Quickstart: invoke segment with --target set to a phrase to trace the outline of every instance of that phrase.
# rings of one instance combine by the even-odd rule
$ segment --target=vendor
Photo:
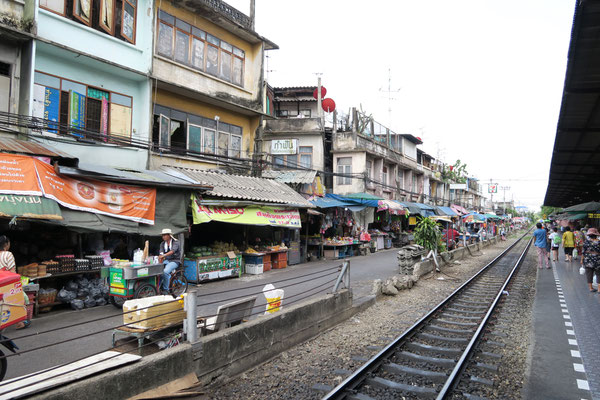
[[[14,273],[16,269],[15,259],[14,256],[10,250],[10,241],[8,237],[3,234],[0,238],[0,270],[3,270]],[[25,321],[21,322],[16,326],[16,329],[22,329],[27,328],[30,324],[30,319]],[[23,290],[24,300],[24,304],[29,304],[29,300]]]
[[[181,254],[179,241],[172,235],[171,229],[162,229],[161,235],[163,240],[160,245],[160,250],[159,261],[165,265],[161,282],[161,294],[169,294],[170,275],[173,270],[180,266]]]

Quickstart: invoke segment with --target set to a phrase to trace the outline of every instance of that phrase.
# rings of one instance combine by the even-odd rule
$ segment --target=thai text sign
[[[224,206],[203,205],[192,195],[192,203],[193,223],[198,224],[215,221],[240,224],[266,226],[275,226],[291,228],[301,228],[300,216],[297,209],[287,209],[279,207],[261,206],[228,207]]]
[[[297,154],[297,139],[283,139],[279,140],[271,140],[271,154],[278,155],[290,155]]]
[[[7,194],[23,194],[40,195],[54,200],[65,207],[77,210],[102,214],[148,224],[154,224],[156,189],[109,183],[98,181],[84,181],[57,175],[52,166],[32,157],[9,154],[0,154],[0,193]]]
[[[600,219],[600,214],[598,213],[588,213],[588,218],[593,219]]]

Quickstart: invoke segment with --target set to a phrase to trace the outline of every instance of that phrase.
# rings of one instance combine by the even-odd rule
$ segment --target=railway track
[[[462,376],[468,364],[473,371],[471,359],[488,324],[493,318],[494,312],[531,245],[531,240],[524,241],[526,233],[443,301],[326,395],[323,400],[343,399],[354,400],[430,398],[435,399],[463,398],[477,400],[482,398],[464,391],[456,390],[459,381],[467,379],[475,385],[489,383],[476,375]],[[493,363],[479,362],[478,366],[483,370],[493,368]],[[480,352],[479,356],[494,358],[497,354]]]

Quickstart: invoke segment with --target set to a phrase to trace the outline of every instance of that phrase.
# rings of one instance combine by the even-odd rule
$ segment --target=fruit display
[[[239,250],[233,243],[228,243],[216,241],[210,246],[196,246],[192,247],[189,251],[185,253],[186,258],[214,257],[220,256],[228,252],[232,251],[238,254]]]

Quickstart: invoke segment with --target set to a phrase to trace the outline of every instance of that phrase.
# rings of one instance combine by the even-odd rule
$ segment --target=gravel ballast
[[[292,348],[276,357],[218,387],[204,389],[207,398],[232,399],[319,399],[326,393],[326,388],[335,386],[377,352],[413,324],[454,290],[517,239],[515,235],[507,241],[484,248],[470,257],[442,267],[442,273],[430,274],[423,277],[409,290],[401,290],[398,296],[381,296],[375,305],[316,337]],[[506,391],[515,391],[516,387],[512,383]],[[526,351],[519,352],[526,356]]]

